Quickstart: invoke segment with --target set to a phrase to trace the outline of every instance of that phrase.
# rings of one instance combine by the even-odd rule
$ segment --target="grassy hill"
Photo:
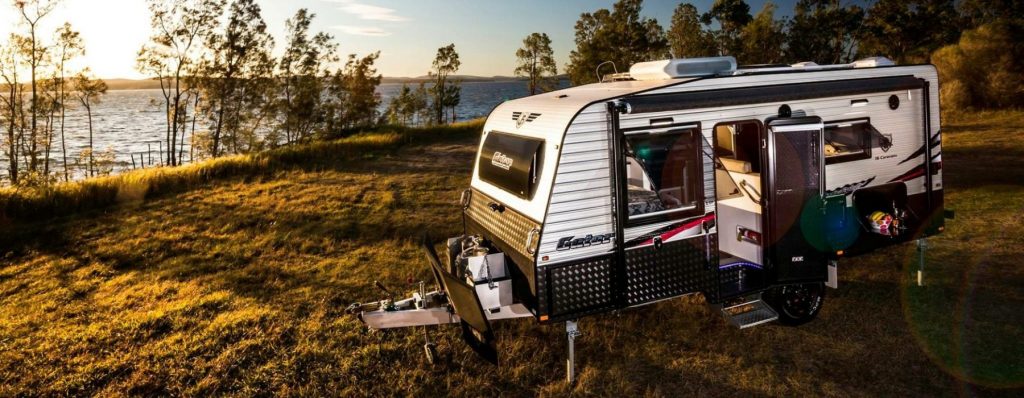
[[[564,395],[568,393],[621,396],[712,395],[779,396],[1016,395],[1024,383],[1024,271],[1019,264],[1024,240],[1024,112],[1002,112],[966,116],[944,124],[944,166],[947,206],[958,211],[945,234],[932,240],[925,287],[913,286],[910,275],[916,266],[914,246],[908,244],[842,262],[839,290],[831,290],[819,319],[798,329],[772,325],[742,331],[731,328],[696,297],[667,301],[638,310],[583,319],[577,346],[581,380],[574,388],[564,384],[564,328],[520,320],[496,324],[502,366],[484,365],[461,342],[454,328],[430,328],[439,345],[441,364],[430,367],[422,358],[422,330],[369,333],[343,310],[348,303],[380,297],[371,282],[379,280],[397,290],[412,290],[408,282],[429,278],[424,260],[412,241],[425,229],[440,237],[459,232],[458,194],[468,183],[478,124],[440,131],[407,131],[375,133],[240,163],[270,168],[209,166],[206,177],[157,189],[147,182],[144,194],[43,223],[7,225],[0,238],[4,251],[0,264],[0,396],[35,395],[294,395],[311,396]]]

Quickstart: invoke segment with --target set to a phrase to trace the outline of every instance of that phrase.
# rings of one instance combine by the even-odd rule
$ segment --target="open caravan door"
[[[766,189],[764,219],[766,234],[765,262],[769,284],[782,285],[821,282],[827,279],[828,256],[822,244],[824,232],[822,223],[824,208],[823,196],[824,192],[823,124],[820,118],[814,117],[776,119],[768,123],[769,130],[764,148],[767,170],[763,178]]]

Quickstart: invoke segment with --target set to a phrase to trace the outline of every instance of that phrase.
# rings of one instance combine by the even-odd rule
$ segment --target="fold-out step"
[[[778,314],[767,304],[758,298],[754,300],[723,308],[722,313],[734,326],[743,329],[774,321],[778,319]]]

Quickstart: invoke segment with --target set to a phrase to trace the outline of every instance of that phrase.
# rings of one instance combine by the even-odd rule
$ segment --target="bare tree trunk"
[[[35,171],[37,168],[37,113],[38,109],[36,72],[38,61],[36,58],[37,54],[35,31],[35,25],[31,24],[31,66],[31,88],[32,92],[31,111],[31,150],[30,171]]]
[[[195,127],[198,115],[198,106],[200,102],[200,97],[197,92],[195,99],[193,107],[193,117],[191,127],[191,133],[190,137],[194,140]],[[182,164],[184,148],[185,135],[183,130],[181,141],[179,144],[179,152],[178,163]]]
[[[225,113],[224,95],[222,91],[218,106],[219,106],[217,119],[212,139],[213,141],[211,151],[211,155],[215,158],[220,155],[220,143],[223,125],[223,120]]]
[[[62,150],[62,154],[64,174],[64,178],[65,182],[69,181],[69,177],[67,157],[67,150],[65,138],[65,127],[66,105],[67,95],[66,90],[64,70],[64,63],[63,58],[60,64],[60,84],[59,88],[60,94],[60,135]]]
[[[44,131],[46,135],[46,141],[44,149],[44,176],[49,177],[49,163],[51,150],[52,146],[53,130],[53,124],[55,117],[52,107],[50,113],[48,116],[46,122],[45,130]]]
[[[89,177],[93,177],[95,175],[94,170],[94,151],[93,128],[93,124],[91,114],[91,104],[84,102],[87,112],[88,125],[89,137],[89,160],[88,167]]]
[[[64,172],[65,182],[69,181],[68,165],[67,160],[67,150],[65,138],[65,118],[66,108],[64,104],[65,98],[61,102],[60,131],[60,135],[62,150],[63,166]],[[62,98],[64,97],[63,78],[62,76],[61,88]]]

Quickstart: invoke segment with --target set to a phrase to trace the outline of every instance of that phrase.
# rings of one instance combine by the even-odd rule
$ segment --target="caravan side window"
[[[866,118],[852,121],[832,122],[825,125],[824,146],[824,152],[827,164],[835,164],[871,158],[872,137],[874,129]]]
[[[524,136],[514,135],[494,131],[487,133],[480,154],[477,168],[480,179],[519,197],[528,200],[532,197],[539,174],[539,166],[543,163],[541,159],[543,140]]]
[[[627,201],[630,224],[653,222],[669,219],[683,218],[702,213],[704,196],[702,177],[702,155],[700,130],[696,128],[627,133],[626,138]]]

